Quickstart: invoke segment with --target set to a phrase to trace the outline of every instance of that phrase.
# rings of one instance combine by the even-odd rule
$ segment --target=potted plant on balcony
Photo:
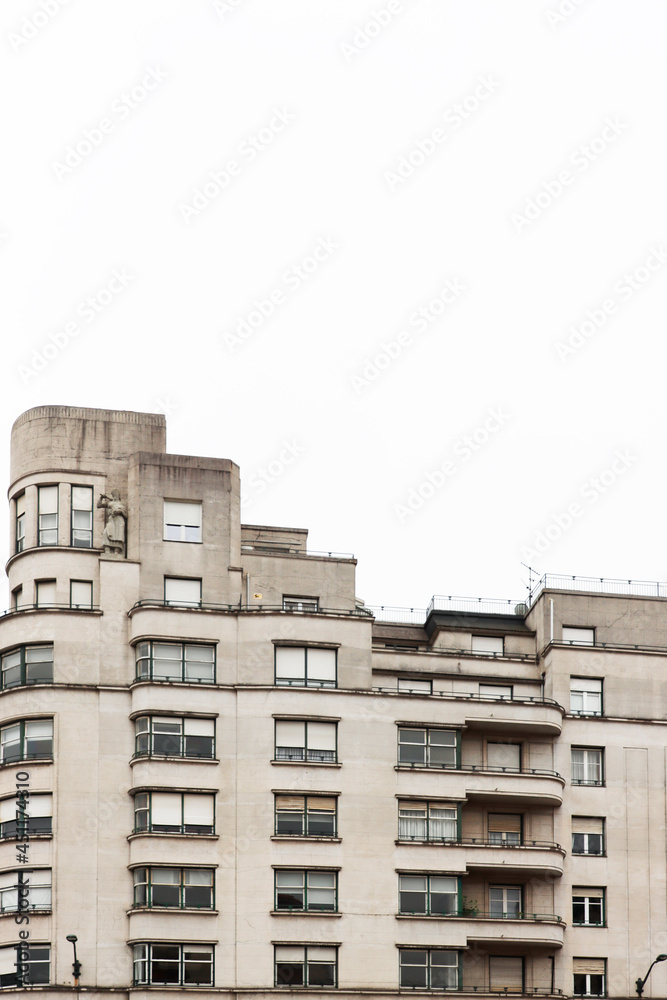
[[[470,899],[465,896],[462,897],[461,914],[462,916],[477,917],[480,911],[478,903],[476,899]]]

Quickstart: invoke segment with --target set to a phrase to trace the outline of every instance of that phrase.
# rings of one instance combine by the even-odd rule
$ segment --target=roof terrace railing
[[[552,589],[615,595],[651,597],[667,598],[667,582],[645,581],[628,579],[598,578],[572,575],[544,574],[531,590],[529,601],[532,605],[543,590]]]

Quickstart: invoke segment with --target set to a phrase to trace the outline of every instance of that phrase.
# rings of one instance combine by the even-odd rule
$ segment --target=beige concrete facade
[[[471,610],[453,603],[416,621],[392,621],[355,600],[353,557],[308,553],[305,529],[240,524],[240,471],[232,461],[167,454],[165,421],[160,415],[42,406],[22,415],[13,427],[10,500],[9,611],[0,620],[0,992],[18,996],[21,974],[43,996],[72,991],[72,933],[82,969],[79,987],[93,997],[166,997],[184,991],[203,996],[236,992],[259,999],[284,992],[383,998],[425,992],[629,997],[654,958],[667,950],[666,774],[667,718],[667,605],[665,597],[543,588],[529,606]],[[124,553],[105,551],[102,497],[115,489],[127,509]],[[667,964],[660,963],[645,986],[645,996],[665,996]]]

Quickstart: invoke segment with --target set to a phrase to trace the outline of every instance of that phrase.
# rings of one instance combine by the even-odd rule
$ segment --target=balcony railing
[[[472,907],[468,908],[462,908],[453,912],[433,913],[427,913],[423,911],[401,910],[399,916],[413,916],[417,917],[432,916],[440,917],[487,920],[506,920],[563,924],[564,922],[560,916],[552,913],[539,913],[520,911],[482,911]]]
[[[275,752],[275,760],[282,761],[292,761],[328,763],[337,763],[337,758],[336,751],[330,750],[308,749],[301,747],[276,747]]]
[[[546,777],[552,777],[564,781],[563,777],[556,771],[548,769],[515,767],[484,764],[459,764],[406,762],[399,762],[398,767],[402,769],[424,768],[463,772],[486,773],[501,773],[515,775],[534,775]],[[591,784],[601,784],[598,782],[586,782]]]
[[[448,700],[463,700],[485,702],[502,702],[509,705],[514,704],[548,705],[559,709],[565,713],[565,709],[554,699],[538,696],[507,696],[461,692],[432,692],[399,690],[395,687],[373,686],[372,691],[377,693],[410,696],[414,694],[419,694],[427,697],[440,698]]]
[[[667,583],[661,582],[578,576],[571,576],[555,574],[546,574],[532,587],[528,603],[532,605],[543,590],[552,589],[603,594],[627,596],[658,597],[667,598]]]
[[[146,598],[135,602],[130,611],[147,607],[163,607],[190,610],[202,610],[206,611],[243,613],[280,612],[292,615],[302,615],[311,614],[319,616],[349,616],[370,619],[373,613],[367,608],[363,607],[357,607],[350,609],[319,608],[306,611],[285,608],[282,604],[276,605],[259,603],[250,605],[237,603],[231,604],[204,602],[192,602],[173,600],[169,601],[162,598]]]
[[[54,610],[97,612],[101,610],[99,606],[95,605],[74,605],[70,603],[57,603],[53,603],[29,604],[22,604],[8,609],[0,613],[1,617],[33,611]]]
[[[481,837],[472,838],[462,837],[443,838],[433,837],[426,838],[415,836],[413,837],[399,832],[398,839],[400,843],[436,843],[442,846],[487,846],[496,848],[511,849],[515,850],[530,847],[561,852],[564,850],[559,843],[525,839],[519,842],[499,841]]]

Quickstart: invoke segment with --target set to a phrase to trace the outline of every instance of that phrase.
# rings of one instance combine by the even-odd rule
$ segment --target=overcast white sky
[[[358,559],[358,593],[370,603],[425,606],[432,594],[522,598],[528,561],[540,572],[665,580],[665,321],[667,250],[665,122],[667,7],[663,0],[146,0],[4,0],[0,16],[3,157],[0,220],[1,325],[5,352],[0,440],[5,471],[12,421],[32,405],[55,404],[166,412],[170,452],[231,458],[242,467],[245,522],[309,527],[312,549],[354,552]]]

